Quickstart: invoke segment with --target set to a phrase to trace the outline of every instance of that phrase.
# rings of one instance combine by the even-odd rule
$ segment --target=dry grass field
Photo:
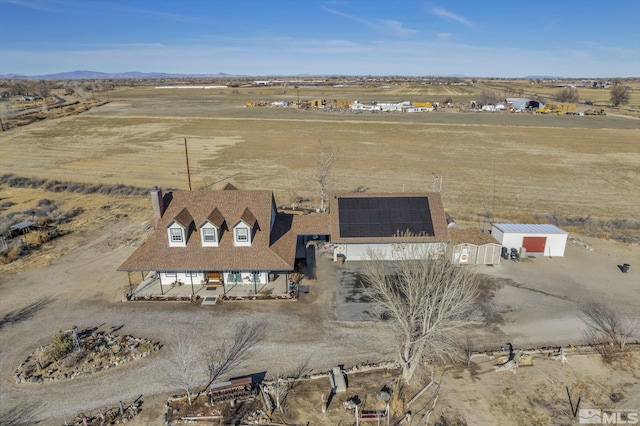
[[[75,116],[46,120],[0,133],[0,173],[86,183],[188,188],[183,139],[187,137],[193,187],[219,187],[227,180],[244,189],[274,189],[278,203],[285,206],[302,197],[309,207],[319,204],[315,174],[319,139],[339,148],[330,183],[332,191],[366,190],[372,192],[432,190],[434,174],[443,178],[444,207],[456,218],[471,223],[485,223],[484,215],[510,220],[534,220],[548,214],[560,217],[595,217],[615,223],[624,218],[637,229],[640,218],[640,119],[617,116],[555,116],[458,112],[455,108],[424,114],[367,114],[274,108],[244,108],[246,102],[264,100],[333,99],[442,101],[448,95],[460,104],[476,96],[480,88],[441,86],[408,88],[352,87],[249,88],[200,90],[120,89],[109,93],[109,103]],[[126,275],[113,272],[149,234],[150,204],[147,197],[52,192],[0,184],[0,206],[3,217],[36,206],[43,197],[54,200],[62,211],[82,206],[83,212],[59,226],[65,235],[20,260],[0,267],[0,314],[6,319],[0,334],[0,423],[17,424],[3,419],[20,418],[22,424],[61,424],[76,414],[145,396],[144,410],[131,424],[160,424],[167,396],[178,392],[164,374],[168,355],[162,352],[139,363],[65,384],[17,385],[12,381],[15,367],[59,330],[72,326],[122,328],[121,332],[170,343],[177,326],[195,325],[204,341],[221,341],[232,325],[249,316],[268,325],[268,334],[250,370],[288,373],[292,366],[309,358],[315,371],[326,371],[341,362],[348,366],[394,358],[386,329],[369,324],[336,320],[336,287],[340,282],[339,269],[326,258],[318,264],[325,268],[310,294],[294,305],[253,304],[240,307],[226,303],[213,309],[184,305],[120,303],[128,287]],[[585,238],[588,246],[569,245],[566,258],[546,258],[528,262],[507,262],[483,271],[514,282],[497,288],[494,301],[503,313],[505,322],[478,337],[477,345],[492,348],[511,341],[520,348],[573,342],[579,338],[577,310],[587,300],[604,300],[632,310],[638,303],[633,273],[621,274],[615,264],[637,260],[639,245]],[[492,373],[477,375],[458,369],[447,374],[434,419],[462,419],[479,424],[538,424],[569,424],[564,385],[587,407],[609,407],[610,395],[623,395],[619,408],[638,407],[637,356],[619,367],[603,367],[597,358],[576,356],[565,366],[552,359],[537,359],[534,368],[524,368],[517,374],[493,373],[491,359],[482,364]],[[301,386],[285,416],[318,425],[318,391]],[[337,422],[351,420],[337,400],[327,418]],[[368,395],[356,387],[364,384],[354,377],[351,385],[371,401],[384,381],[371,383]],[[41,307],[18,319],[12,315],[35,302]]]
[[[640,120],[618,116],[554,116],[457,112],[453,109],[423,114],[359,114],[287,108],[244,108],[246,102],[259,100],[334,99],[436,100],[450,94],[457,100],[476,95],[466,86],[437,86],[410,88],[376,88],[282,87],[194,90],[139,88],[120,89],[110,93],[110,103],[76,116],[49,120],[0,133],[0,171],[23,176],[77,181],[188,188],[183,139],[187,137],[193,188],[211,185],[227,178],[243,188],[274,189],[279,204],[291,204],[295,198],[307,199],[310,206],[317,205],[316,161],[319,139],[338,147],[339,155],[332,171],[330,187],[335,191],[351,191],[361,187],[371,192],[432,190],[434,174],[442,177],[445,208],[456,217],[473,221],[488,214],[498,219],[534,220],[535,215],[545,215],[640,220]]]

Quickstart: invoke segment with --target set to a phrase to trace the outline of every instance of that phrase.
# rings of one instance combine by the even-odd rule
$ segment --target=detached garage
[[[502,247],[515,248],[519,251],[526,250],[526,255],[539,256],[564,256],[568,233],[554,225],[548,224],[492,224],[492,236],[501,243]]]

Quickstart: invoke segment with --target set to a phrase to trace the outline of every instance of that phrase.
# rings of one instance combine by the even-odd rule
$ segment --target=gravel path
[[[35,348],[48,342],[56,332],[76,325],[81,329],[97,327],[106,331],[121,327],[116,333],[148,338],[170,345],[179,330],[194,329],[200,340],[199,351],[207,351],[233,332],[233,325],[246,320],[263,322],[266,327],[266,336],[245,366],[234,373],[238,375],[266,371],[268,377],[281,373],[293,372],[297,366],[308,360],[313,371],[326,371],[338,364],[352,365],[364,362],[392,359],[392,349],[384,330],[371,323],[337,322],[336,317],[335,287],[340,275],[330,259],[320,258],[318,262],[318,280],[305,282],[311,287],[310,293],[302,296],[300,302],[229,302],[206,308],[196,305],[159,302],[121,303],[122,295],[128,286],[125,274],[114,271],[135,248],[124,245],[113,247],[109,242],[140,229],[139,223],[126,226],[116,225],[90,232],[72,234],[61,241],[69,251],[47,268],[32,269],[17,275],[0,277],[1,306],[0,317],[6,320],[8,314],[28,306],[33,310],[11,322],[3,321],[0,327],[0,382],[2,390],[0,400],[0,424],[7,424],[9,420],[30,424],[39,421],[54,424],[70,420],[78,413],[133,400],[144,394],[143,400],[179,390],[167,373],[170,350],[166,348],[144,359],[128,363],[111,370],[72,380],[41,384],[15,384],[13,375],[16,368]]]

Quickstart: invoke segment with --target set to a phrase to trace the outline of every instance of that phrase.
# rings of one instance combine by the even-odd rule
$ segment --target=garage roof
[[[407,230],[413,235],[433,236],[434,234],[429,206],[428,197],[374,197],[368,198],[350,197],[338,198],[339,206],[339,224],[341,237],[364,238],[392,237],[398,233]]]
[[[523,233],[532,234],[536,233],[553,234],[568,234],[567,232],[554,225],[550,224],[511,224],[504,223],[500,224],[493,224],[492,226],[503,232],[510,233]]]
[[[335,194],[331,207],[331,215],[332,227],[331,238],[333,242],[362,243],[389,243],[407,239],[417,242],[437,242],[448,241],[447,224],[441,199],[440,193],[407,193],[373,194],[352,193],[346,194]],[[402,236],[407,230],[411,236]]]

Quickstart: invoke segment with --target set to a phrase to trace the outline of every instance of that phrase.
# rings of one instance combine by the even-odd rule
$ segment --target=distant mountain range
[[[176,78],[188,78],[211,77],[234,77],[226,73],[210,74],[180,74],[152,72],[134,72],[110,73],[82,70],[66,72],[59,73],[31,76],[14,74],[0,75],[0,78],[25,79],[56,79],[60,80],[79,79],[151,79]]]
[[[64,80],[80,80],[84,79],[88,80],[105,79],[162,79],[185,78],[200,78],[223,77],[239,77],[246,78],[252,76],[246,75],[238,75],[222,73],[212,74],[186,74],[172,73],[150,72],[133,72],[109,73],[85,70],[77,70],[75,71],[41,75],[28,75],[12,74],[0,75],[0,78],[9,79],[41,79]],[[523,79],[564,79],[564,77],[556,76],[530,75],[521,77]],[[471,78],[462,74],[450,74],[439,77],[458,78]],[[310,74],[299,74],[294,77],[314,77]],[[278,77],[274,75],[269,77]],[[286,76],[290,78],[295,76]]]

